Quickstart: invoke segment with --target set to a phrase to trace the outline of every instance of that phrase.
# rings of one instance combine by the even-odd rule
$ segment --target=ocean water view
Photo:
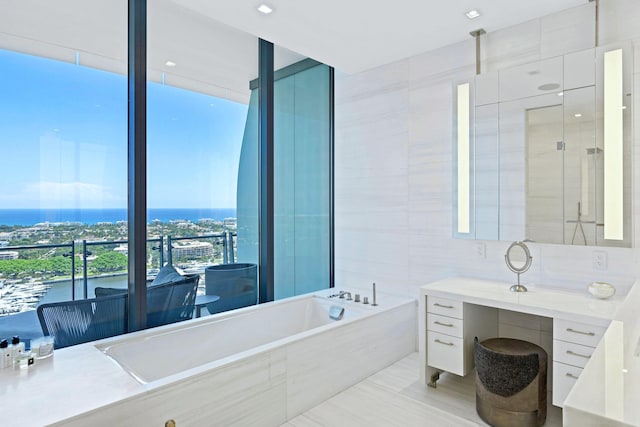
[[[67,301],[72,299],[72,282],[69,280],[54,282],[52,285],[39,301],[38,305],[45,303],[51,303],[63,301]],[[91,298],[95,297],[95,288],[99,286],[103,287],[120,288],[126,289],[128,277],[125,273],[113,276],[88,278],[87,283],[87,298]],[[75,286],[76,299],[80,299],[84,298],[84,285],[81,278],[77,278]]]
[[[30,226],[38,223],[49,222],[75,222],[87,224],[96,224],[100,222],[127,221],[127,209],[121,209],[0,209],[0,225],[21,226]],[[227,218],[236,218],[236,208],[150,208],[147,212],[147,222],[157,220],[164,222],[171,220],[182,219],[194,222],[206,218],[221,221]]]

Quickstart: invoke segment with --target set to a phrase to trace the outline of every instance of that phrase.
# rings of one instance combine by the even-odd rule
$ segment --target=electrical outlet
[[[593,268],[599,270],[607,270],[608,266],[607,265],[607,252],[603,251],[593,251]]]
[[[476,256],[478,258],[482,258],[482,259],[486,258],[486,243],[476,242],[475,246]]]

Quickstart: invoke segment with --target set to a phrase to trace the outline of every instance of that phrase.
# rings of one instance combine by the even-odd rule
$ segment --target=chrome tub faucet
[[[345,295],[348,297],[345,299],[349,301],[352,300],[352,296],[350,292],[346,291],[340,291],[339,296],[340,300],[341,299],[345,298]]]

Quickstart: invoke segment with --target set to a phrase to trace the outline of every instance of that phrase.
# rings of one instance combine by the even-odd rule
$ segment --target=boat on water
[[[4,280],[0,289],[0,316],[5,316],[35,309],[43,296],[51,286],[38,281],[21,282]]]

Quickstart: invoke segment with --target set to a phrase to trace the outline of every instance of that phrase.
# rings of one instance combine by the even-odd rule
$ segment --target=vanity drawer
[[[596,347],[606,330],[606,327],[592,325],[570,321],[559,319],[554,319],[553,332],[554,339],[580,344],[592,347]]]
[[[553,345],[553,360],[578,367],[583,368],[590,358],[595,349],[592,347],[558,340],[554,340]]]
[[[437,297],[427,296],[427,312],[456,318],[461,319],[463,318],[463,303],[460,301],[456,301]]]
[[[432,331],[428,331],[427,336],[427,351],[428,359],[427,364],[432,367],[459,375],[464,375],[464,339],[458,338]]]
[[[576,382],[583,369],[561,363],[555,361],[553,364],[553,405],[562,407],[566,398]]]
[[[463,338],[463,320],[436,314],[428,313],[427,316],[427,329],[433,331],[438,332],[452,336]]]

